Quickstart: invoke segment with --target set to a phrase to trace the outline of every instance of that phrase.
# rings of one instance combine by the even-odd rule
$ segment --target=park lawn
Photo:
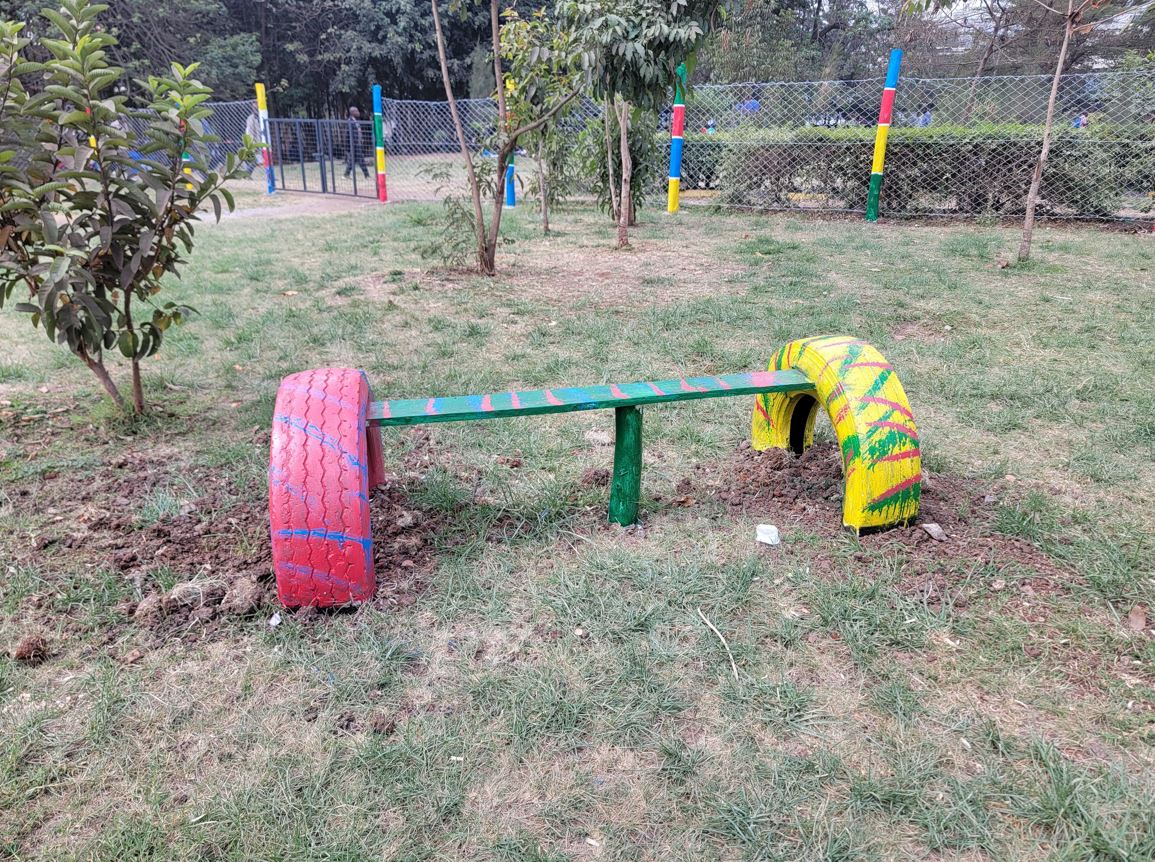
[[[1092,228],[1044,227],[1031,264],[1005,266],[1016,232],[997,227],[720,214],[692,207],[673,219],[645,209],[633,251],[612,251],[613,227],[592,209],[555,213],[556,235],[543,239],[528,208],[508,214],[497,279],[433,270],[416,250],[439,236],[439,206],[328,203],[283,195],[265,215],[255,190],[242,191],[243,214],[202,230],[190,271],[170,291],[200,310],[145,367],[155,415],[134,426],[114,416],[85,370],[7,309],[0,316],[0,769],[0,856],[17,859],[209,860],[960,859],[1150,860],[1154,855],[1155,560],[1155,239]],[[915,527],[857,538],[839,530],[837,462],[825,419],[812,457],[759,459],[745,449],[751,404],[731,398],[647,409],[642,530],[605,525],[608,412],[384,431],[390,487],[374,496],[382,597],[355,612],[274,615],[263,504],[268,432],[278,379],[312,365],[364,367],[379,394],[413,397],[757,369],[789,338],[849,332],[875,343],[898,369],[918,418],[928,479],[924,507],[949,533],[939,544]],[[264,595],[256,612],[230,615],[182,604],[163,617],[136,618],[135,602],[191,581],[202,589],[259,574]],[[782,546],[755,545],[756,523],[780,526]]]

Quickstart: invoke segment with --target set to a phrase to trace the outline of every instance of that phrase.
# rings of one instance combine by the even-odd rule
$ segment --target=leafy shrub
[[[642,130],[656,128],[658,118],[650,112],[641,112],[631,122],[629,141],[632,169],[630,184],[633,210],[641,208],[648,194],[657,188],[668,150],[668,135],[663,151],[659,136],[648,134]],[[611,212],[611,199],[608,178],[604,117],[589,123],[578,137],[582,164],[581,171],[586,187],[592,191],[598,206],[605,212]],[[618,124],[611,111],[610,116],[613,166],[615,179],[620,182],[621,174],[621,157],[618,145]],[[634,223],[634,214],[630,213],[630,224]]]
[[[448,268],[455,269],[464,268],[477,251],[477,222],[470,195],[460,192],[457,163],[438,162],[421,169],[418,174],[437,183],[436,193],[443,197],[441,218],[426,225],[436,230],[427,234],[427,241],[418,246],[418,253],[423,260],[435,261]],[[496,170],[496,159],[491,155],[482,154],[473,158],[474,170],[484,201],[497,193],[499,180]],[[498,237],[502,243],[509,242],[506,237]],[[500,180],[503,188],[504,177]]]
[[[681,187],[685,189],[714,189],[718,187],[722,163],[728,148],[728,143],[716,140],[711,136],[696,134],[686,134],[683,140],[682,182]],[[663,143],[664,149],[668,151],[670,138],[666,137]]]
[[[210,91],[193,77],[197,66],[173,65],[171,77],[153,76],[141,83],[148,105],[133,109],[114,87],[124,72],[108,64],[105,50],[116,42],[97,22],[105,7],[82,0],[65,0],[59,10],[45,10],[46,35],[23,38],[24,23],[0,21],[0,305],[23,293],[15,306],[51,339],[64,345],[91,369],[118,406],[126,405],[105,364],[106,353],[116,347],[131,362],[134,411],[144,411],[139,362],[159,351],[165,330],[188,317],[190,307],[157,301],[165,275],[178,275],[193,247],[193,224],[202,208],[210,205],[219,219],[223,202],[232,210],[233,202],[223,183],[246,173],[240,165],[254,157],[251,139],[238,154],[228,156],[223,174],[207,169],[208,145],[216,140],[203,131]]]

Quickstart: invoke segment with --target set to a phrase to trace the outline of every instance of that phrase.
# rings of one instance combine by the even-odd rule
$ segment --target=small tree
[[[507,69],[506,94],[510,116],[515,123],[531,122],[546,114],[551,114],[549,120],[525,136],[536,155],[543,232],[549,234],[549,209],[553,197],[551,169],[565,159],[568,142],[557,141],[557,132],[574,102],[567,99],[562,109],[554,111],[552,106],[583,87],[584,76],[575,58],[575,40],[572,32],[560,26],[541,8],[524,18],[513,9],[507,9],[501,32],[501,52]]]
[[[1062,76],[1068,69],[1069,60],[1068,52],[1076,35],[1087,35],[1108,22],[1121,21],[1123,27],[1128,26],[1153,5],[1153,0],[1123,0],[1114,3],[1097,0],[1066,0],[1065,8],[1054,6],[1044,0],[1032,0],[1037,6],[1061,18],[1062,24],[1062,36],[1051,84],[1043,127],[1043,138],[1027,193],[1022,235],[1017,255],[1018,262],[1026,262],[1030,258],[1036,214],[1044,173],[1050,153],[1056,107]],[[945,9],[957,4],[955,0],[908,0],[908,7],[915,9]]]
[[[668,98],[676,80],[676,68],[690,59],[712,28],[724,0],[679,0],[665,4],[648,0],[558,0],[559,15],[565,26],[572,28],[594,58],[592,79],[595,97],[605,102],[607,115],[612,112],[616,117],[621,168],[620,191],[612,201],[618,224],[618,247],[629,246],[632,162],[629,143],[630,124],[640,110],[658,111]],[[606,122],[607,163],[611,171],[610,182],[613,187],[610,124]]]
[[[1042,144],[1032,177],[1027,196],[1023,230],[1017,257],[1021,263],[1030,259],[1036,211],[1042,179],[1050,151],[1055,110],[1061,77],[1067,68],[1067,54],[1073,38],[1077,33],[1086,34],[1108,22],[1135,16],[1152,5],[1151,0],[1141,2],[1103,3],[1098,0],[1067,0],[1065,12],[1036,0],[1047,9],[1063,16],[1063,34],[1047,105]]]
[[[140,362],[158,351],[168,326],[182,323],[192,309],[176,303],[157,303],[164,275],[178,275],[193,245],[193,225],[201,208],[210,205],[219,220],[223,201],[232,210],[233,200],[222,184],[246,173],[239,165],[253,156],[253,142],[247,139],[241,153],[229,156],[223,174],[206,167],[208,135],[202,129],[211,92],[193,77],[197,66],[173,65],[171,76],[155,76],[138,83],[148,98],[147,108],[134,110],[114,91],[123,71],[109,64],[106,54],[116,39],[99,28],[98,17],[107,7],[84,0],[64,0],[59,10],[44,10],[48,34],[34,39],[22,38],[23,23],[0,21],[0,305],[22,292],[15,306],[51,339],[64,345],[91,369],[113,401],[124,410],[126,403],[106,364],[106,353],[116,347],[131,362],[132,408],[137,415],[145,410]]]
[[[478,269],[484,275],[496,274],[496,253],[504,200],[501,180],[521,137],[537,130],[554,119],[581,91],[583,77],[575,74],[573,88],[564,93],[553,87],[543,87],[541,104],[535,109],[536,116],[532,118],[516,117],[510,110],[510,101],[507,96],[509,82],[503,64],[498,0],[489,0],[492,50],[496,86],[497,120],[492,148],[496,155],[495,180],[492,184],[492,209],[488,224],[484,216],[482,198],[484,185],[475,166],[452,89],[446,50],[446,42],[437,0],[430,0],[443,83],[469,184],[472,203],[472,222],[477,242]],[[557,80],[561,69],[568,74],[584,67],[588,60],[579,53],[555,55],[550,51],[541,52],[540,46],[532,61],[527,59],[522,73],[526,80]]]
[[[578,137],[577,147],[583,179],[600,209],[609,214],[614,224],[618,223],[620,213],[617,207],[621,188],[612,179],[621,176],[620,150],[611,144],[619,138],[617,117],[612,112],[588,124]],[[666,166],[667,153],[659,145],[659,136],[655,134],[634,134],[629,136],[629,148],[631,167],[631,209],[626,215],[630,227],[636,226],[636,211],[642,207]],[[659,124],[658,116],[650,112],[643,112],[634,125],[643,128],[657,128]],[[606,143],[607,136],[611,141],[608,153]]]

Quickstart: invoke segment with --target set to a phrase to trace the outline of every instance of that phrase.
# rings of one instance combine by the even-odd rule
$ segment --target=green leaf
[[[122,354],[127,358],[131,358],[136,354],[137,340],[134,332],[126,330],[120,333],[118,341],[118,346]]]

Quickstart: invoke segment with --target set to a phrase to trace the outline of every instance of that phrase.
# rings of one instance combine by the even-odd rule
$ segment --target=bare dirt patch
[[[261,220],[299,217],[304,216],[324,216],[354,211],[374,205],[376,201],[371,199],[337,195],[289,195],[281,192],[274,201],[264,202],[259,206],[239,208],[225,215],[224,219],[256,219]]]
[[[1029,591],[1028,595],[1064,590],[1079,577],[1061,566],[1028,541],[996,532],[992,524],[1003,493],[999,487],[951,475],[925,475],[918,524],[861,535],[860,542],[868,550],[900,555],[908,561],[906,588],[937,604],[949,596],[956,580],[979,567],[988,566]],[[719,501],[735,514],[752,514],[783,527],[801,528],[828,538],[841,530],[842,478],[838,448],[832,443],[817,443],[800,456],[781,450],[754,451],[744,442],[727,462],[709,475],[700,467],[697,475],[684,479],[678,490],[694,499]],[[945,538],[936,541],[925,527],[937,523]],[[832,564],[826,571],[839,571]]]
[[[518,295],[539,301],[543,300],[564,307],[580,304],[596,308],[639,309],[740,292],[746,289],[736,278],[748,269],[738,261],[720,259],[712,245],[697,249],[652,244],[642,238],[635,243],[645,247],[645,253],[627,250],[608,253],[603,248],[574,248],[571,244],[552,246],[548,242],[535,246],[531,253],[521,255],[503,275],[505,283]]]
[[[608,223],[589,216],[579,219],[571,231],[516,245],[516,251],[501,253],[498,281],[481,280],[481,286],[507,296],[567,309],[575,306],[594,309],[635,310],[743,292],[747,288],[740,277],[750,269],[743,261],[720,251],[717,243],[734,239],[723,234],[713,241],[693,233],[685,225],[676,229],[686,234],[674,243],[646,238],[640,229],[634,236],[632,249],[614,250],[612,227]],[[477,291],[479,278],[475,270],[436,268],[404,270],[405,285],[376,274],[355,280],[365,296],[373,298],[395,297],[399,292],[418,290],[417,298],[437,306],[442,299],[454,302],[453,295],[466,286]]]
[[[31,566],[50,559],[50,566],[42,569],[46,587],[22,599],[21,608],[29,627],[50,623],[70,614],[60,606],[60,585],[78,572],[116,572],[124,579],[126,599],[115,607],[117,623],[103,631],[107,643],[131,625],[147,632],[154,645],[170,638],[203,639],[220,635],[226,619],[272,612],[276,607],[267,507],[264,497],[255,498],[220,471],[198,471],[174,462],[176,450],[158,446],[147,453],[127,453],[109,458],[96,474],[52,470],[42,474],[39,488],[26,484],[13,490],[13,506],[36,523],[13,562]],[[393,475],[370,495],[378,606],[410,606],[424,590],[436,565],[437,554],[432,537],[445,534],[445,515],[414,506],[407,482]],[[178,491],[152,523],[142,523],[142,496],[168,486],[178,475],[193,476],[193,483]],[[38,662],[49,656],[30,635],[16,647],[23,661]],[[267,446],[267,432],[258,432],[253,443]]]
[[[374,541],[374,567],[378,583],[375,603],[382,606],[405,607],[413,604],[426,589],[437,562],[435,538],[445,533],[447,517],[442,513],[414,507],[407,490],[396,476],[389,476],[383,485],[373,491],[370,498],[372,534]]]
[[[16,661],[32,664],[38,664],[45,660],[50,654],[49,642],[43,635],[35,634],[30,634],[21,639],[11,653],[11,657]]]

